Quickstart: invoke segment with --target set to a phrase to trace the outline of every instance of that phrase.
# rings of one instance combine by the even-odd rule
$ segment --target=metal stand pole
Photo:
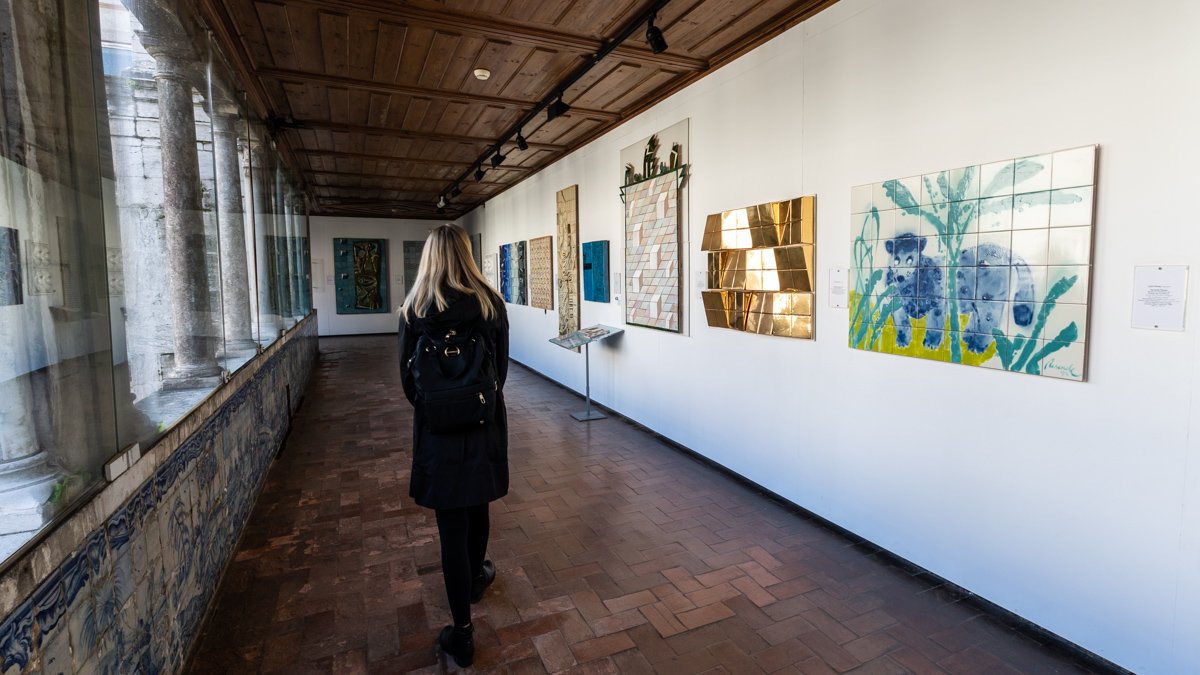
[[[579,421],[589,421],[608,418],[607,416],[597,411],[592,411],[590,396],[590,343],[585,343],[584,347],[585,353],[585,396],[586,406],[585,411],[578,413],[573,413],[572,417]]]

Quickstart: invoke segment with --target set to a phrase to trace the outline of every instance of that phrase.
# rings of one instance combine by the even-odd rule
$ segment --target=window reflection
[[[231,72],[211,46],[189,3],[51,0],[36,3],[0,0],[0,62],[3,66],[0,149],[0,344],[0,506],[0,564],[104,483],[104,464],[117,452],[138,442],[145,450],[244,363],[310,311],[307,217],[303,196],[261,125],[251,125]]]

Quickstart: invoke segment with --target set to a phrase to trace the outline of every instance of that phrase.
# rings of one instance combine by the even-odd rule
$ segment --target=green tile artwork
[[[1097,149],[1090,146],[857,186],[851,190],[853,239],[849,342],[851,348],[1079,381],[1086,376],[1086,347]]]

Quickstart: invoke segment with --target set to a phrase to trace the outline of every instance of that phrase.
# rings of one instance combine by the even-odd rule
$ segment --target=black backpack
[[[450,329],[441,339],[424,333],[418,338],[415,351],[409,362],[417,394],[418,409],[424,414],[429,430],[435,434],[459,433],[482,427],[494,419],[498,390],[495,363],[487,342],[477,329],[464,335]]]

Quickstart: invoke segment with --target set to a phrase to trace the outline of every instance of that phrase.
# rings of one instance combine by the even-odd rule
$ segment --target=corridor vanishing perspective
[[[1098,673],[1097,666],[992,615],[939,579],[902,567],[868,543],[851,539],[660,442],[652,435],[618,418],[580,424],[568,416],[583,403],[574,395],[514,363],[506,389],[510,422],[511,491],[492,507],[491,554],[500,575],[475,610],[477,654],[474,670],[498,672],[719,673],[792,672],[815,673]],[[412,412],[400,389],[395,336],[321,338],[321,359],[308,394],[227,570],[189,673],[441,672],[432,646],[438,630],[449,622],[433,515],[407,497]]]

